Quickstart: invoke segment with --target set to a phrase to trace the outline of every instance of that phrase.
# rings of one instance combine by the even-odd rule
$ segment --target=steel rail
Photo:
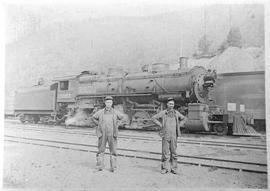
[[[246,143],[247,144],[242,143],[228,142],[216,141],[202,140],[198,140],[186,139],[180,138],[178,141],[178,143],[183,144],[190,144],[204,146],[213,146],[231,148],[251,149],[262,150],[266,150],[266,145],[262,145]],[[24,129],[36,131],[50,132],[54,132],[66,134],[76,134],[81,135],[96,136],[95,133],[79,131],[69,131],[71,132],[55,129],[36,128],[23,127],[25,128],[17,127],[5,127],[7,128],[11,128]],[[147,141],[161,141],[160,139],[156,139],[152,137],[144,137],[132,135],[120,135],[117,137],[125,139],[131,139]]]
[[[188,164],[200,166],[222,168],[232,170],[242,171],[258,173],[267,173],[267,164],[261,163],[252,162],[238,161],[222,159],[218,159],[206,157],[201,157],[185,155],[178,155],[179,159],[178,163],[183,164]],[[62,149],[66,149],[80,151],[97,153],[97,146],[90,144],[85,144],[70,142],[58,141],[45,139],[41,139],[15,136],[5,135],[5,141],[20,143],[36,145],[41,146],[52,147]],[[118,156],[137,158],[160,161],[160,157],[161,153],[141,150],[130,149],[118,148]],[[106,154],[110,154],[107,151]]]

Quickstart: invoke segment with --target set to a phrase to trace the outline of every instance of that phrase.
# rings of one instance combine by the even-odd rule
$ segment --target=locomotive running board
[[[150,93],[148,94],[141,94],[137,93],[139,94],[108,94],[92,95],[78,95],[75,97],[79,98],[83,97],[84,98],[100,98],[108,96],[108,95],[114,97],[125,97],[140,96],[150,96],[154,95]]]

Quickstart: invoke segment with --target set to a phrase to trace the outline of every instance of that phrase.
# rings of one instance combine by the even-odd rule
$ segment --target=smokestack
[[[188,57],[180,57],[179,60],[179,69],[184,69],[188,68]]]

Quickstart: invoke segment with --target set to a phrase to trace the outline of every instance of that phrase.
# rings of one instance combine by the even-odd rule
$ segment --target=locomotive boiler
[[[203,103],[207,104],[212,101],[212,97],[211,93],[215,83],[215,76],[204,68],[199,66],[189,69],[168,70],[168,65],[158,63],[147,67],[143,67],[143,71],[136,73],[128,73],[120,69],[116,70],[112,68],[107,75],[98,75],[97,73],[89,72],[84,72],[78,76],[78,83],[77,94],[75,104],[76,108],[88,113],[89,116],[103,106],[103,100],[105,96],[109,95],[114,97],[114,107],[122,112],[126,114],[126,122],[122,126],[129,128],[142,128],[146,129],[154,126],[151,119],[152,115],[161,110],[164,109],[165,104],[164,104],[168,97],[173,97],[176,102],[176,106],[180,111],[185,112],[188,103]]]

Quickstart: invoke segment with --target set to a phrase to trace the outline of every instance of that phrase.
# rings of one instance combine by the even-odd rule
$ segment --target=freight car
[[[266,119],[265,112],[265,71],[250,71],[246,72],[223,73],[217,75],[216,85],[213,93],[216,104],[224,107],[225,113],[237,112],[238,113],[249,113],[254,120],[254,125],[257,130],[261,131],[265,131],[265,117]]]

